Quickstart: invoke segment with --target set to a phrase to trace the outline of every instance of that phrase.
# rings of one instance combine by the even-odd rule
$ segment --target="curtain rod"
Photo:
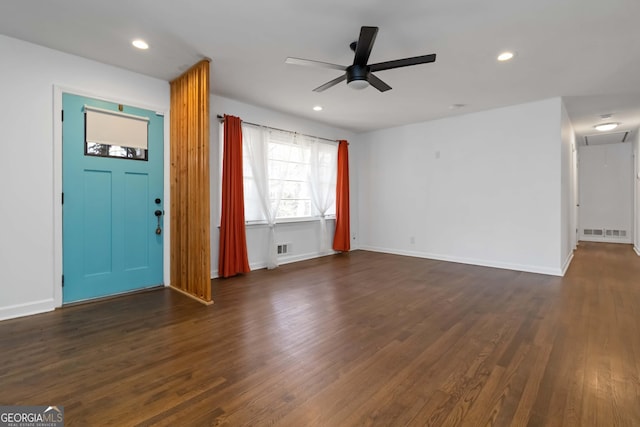
[[[298,135],[310,137],[332,142],[338,142],[340,141],[336,140],[310,135],[283,129],[267,126],[253,123],[244,121],[245,120],[241,120],[242,122],[248,125],[259,127],[261,127],[269,129],[283,132],[287,132]],[[218,114],[217,117],[221,122],[224,122],[224,116],[222,116]]]

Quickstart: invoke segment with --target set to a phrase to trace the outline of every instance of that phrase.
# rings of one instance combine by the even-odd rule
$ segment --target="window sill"
[[[320,222],[320,217],[305,217],[303,218],[290,218],[278,220],[276,226],[280,225],[298,223],[316,222]],[[251,228],[268,227],[268,223],[265,221],[246,221],[244,226]],[[328,215],[324,218],[327,220],[334,220],[336,219],[335,215]],[[217,229],[221,228],[218,224]]]
[[[313,222],[320,222],[320,217],[305,217],[303,218],[291,218],[281,219],[276,222],[276,226],[286,224],[300,223]],[[246,221],[245,224],[246,227],[268,227],[268,223],[265,221]],[[327,220],[335,220],[335,215],[329,215],[324,218]]]

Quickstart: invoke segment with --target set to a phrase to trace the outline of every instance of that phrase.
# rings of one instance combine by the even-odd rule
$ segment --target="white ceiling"
[[[141,0],[131,1],[55,0],[4,0],[0,5],[0,33],[170,81],[203,57],[211,58],[212,92],[229,98],[320,121],[357,132],[395,126],[557,96],[567,96],[566,106],[579,136],[590,133],[600,114],[615,113],[612,119],[633,130],[640,124],[640,0],[402,0],[395,2],[384,0],[315,1],[297,0],[253,0],[220,2],[197,0]],[[382,94],[371,87],[357,92],[342,84],[317,94],[312,89],[340,75],[339,71],[308,68],[284,64],[285,58],[291,56],[348,65],[354,60],[348,44],[357,39],[361,25],[379,26],[380,30],[370,58],[371,63],[433,53],[438,54],[436,63],[379,72],[378,76],[394,88]],[[503,50],[514,50],[517,56],[509,63],[498,63],[494,58]],[[138,51],[129,44],[137,36],[146,39],[151,46],[148,51]],[[325,108],[320,114],[311,110],[318,103]],[[464,108],[450,109],[451,104],[466,104]]]

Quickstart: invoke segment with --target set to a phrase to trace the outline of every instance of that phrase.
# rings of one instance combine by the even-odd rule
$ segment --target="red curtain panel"
[[[247,252],[245,225],[243,184],[242,137],[241,120],[237,117],[225,115],[224,134],[222,188],[222,206],[220,230],[218,275],[225,278],[250,271]]]
[[[349,175],[348,152],[348,142],[340,139],[338,149],[338,161],[336,191],[336,227],[334,236],[333,247],[334,251],[350,251],[350,218],[349,195]]]

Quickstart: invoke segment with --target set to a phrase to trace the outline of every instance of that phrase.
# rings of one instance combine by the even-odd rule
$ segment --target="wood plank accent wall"
[[[170,133],[171,143],[170,157],[171,165],[170,177],[171,207],[171,253],[170,257],[171,271],[171,287],[206,304],[214,303],[211,298],[210,211],[209,152],[209,60],[203,60],[170,83],[171,93]]]

